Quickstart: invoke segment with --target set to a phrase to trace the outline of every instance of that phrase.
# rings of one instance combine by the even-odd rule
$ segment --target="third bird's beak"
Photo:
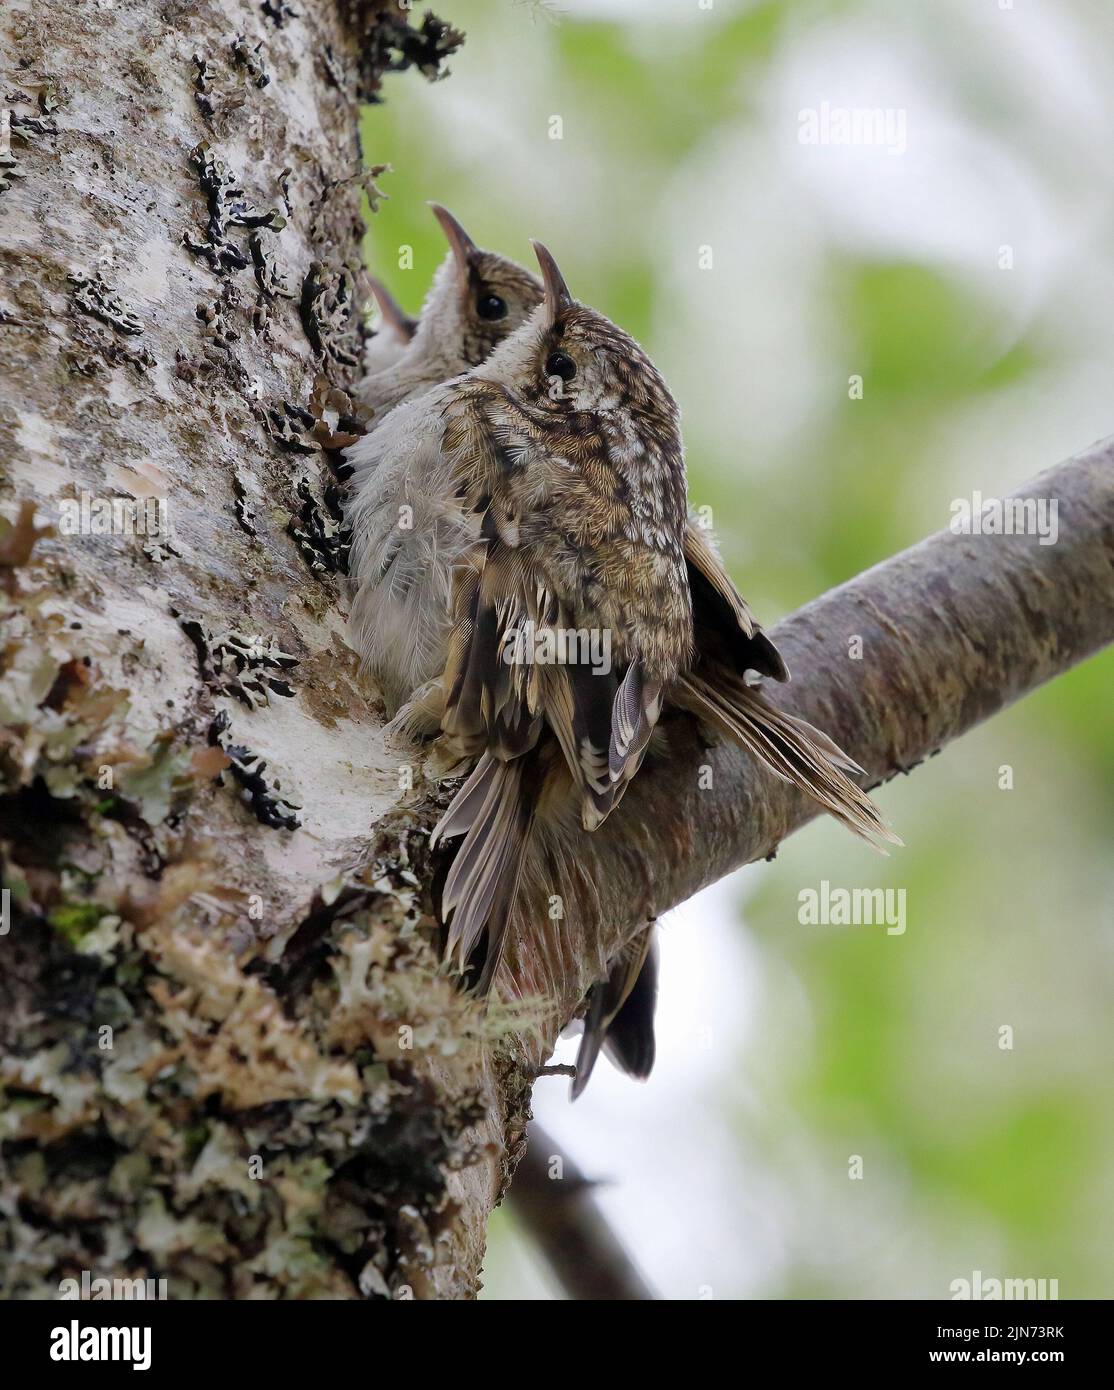
[[[532,240],[531,243],[543,275],[546,305],[551,323],[559,313],[574,302],[557,263],[547,248],[537,240]]]
[[[440,224],[450,245],[462,283],[466,287],[470,281],[471,262],[478,253],[478,248],[454,216],[445,207],[430,201],[429,206]]]
[[[393,330],[408,343],[412,339],[418,327],[418,321],[406,314],[384,285],[370,277],[370,287],[385,325]]]

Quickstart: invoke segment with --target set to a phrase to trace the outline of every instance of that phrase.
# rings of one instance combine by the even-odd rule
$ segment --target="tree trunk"
[[[68,1275],[167,1278],[169,1297],[470,1297],[478,1290],[486,1220],[521,1155],[533,1076],[605,959],[648,919],[736,864],[768,852],[810,812],[797,796],[678,718],[659,757],[558,885],[574,957],[560,980],[513,952],[521,999],[483,1004],[462,994],[441,966],[427,834],[448,796],[424,767],[385,745],[374,695],[363,688],[344,635],[343,546],[331,451],[357,426],[341,393],[360,354],[360,193],[377,194],[359,164],[356,115],[388,63],[434,75],[459,36],[381,3],[335,0],[65,6],[55,0],[6,15],[13,160],[0,161],[0,345],[2,508],[16,523],[0,534],[0,867],[11,898],[0,941],[0,1293],[51,1298]],[[792,709],[818,721],[882,780],[1114,636],[1111,590],[1111,447],[1057,470],[1061,542],[1042,549],[1033,537],[936,538],[808,608],[778,631],[795,672]],[[865,634],[867,661],[847,660],[846,637]]]
[[[78,1270],[167,1276],[171,1297],[469,1293],[476,1285],[493,1163],[471,1167],[481,1068],[478,1034],[492,1026],[437,973],[437,956],[417,930],[419,887],[403,853],[352,878],[400,788],[345,638],[339,599],[344,552],[326,446],[346,404],[332,387],[350,379],[361,349],[361,195],[377,196],[359,155],[358,114],[388,63],[434,74],[459,37],[384,0],[168,0],[152,6],[45,3],[5,10],[3,94],[12,156],[0,163],[0,368],[4,514],[30,499],[53,532],[37,542],[27,515],[2,541],[3,685],[0,706],[0,855],[11,907],[0,942],[0,1019],[4,1096],[0,1288],[9,1295],[56,1296],[61,1277]],[[327,952],[316,940],[341,909]]]

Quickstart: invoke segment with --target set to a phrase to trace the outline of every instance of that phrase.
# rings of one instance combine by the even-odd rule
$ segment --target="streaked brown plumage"
[[[660,376],[639,346],[602,316],[572,300],[549,253],[537,247],[546,283],[546,306],[481,369],[458,383],[445,407],[442,445],[466,511],[477,518],[475,538],[457,571],[453,624],[444,676],[442,728],[461,756],[477,764],[436,830],[436,839],[463,835],[444,887],[443,910],[449,922],[449,948],[464,964],[486,938],[485,985],[498,967],[503,933],[517,890],[540,796],[531,784],[559,750],[583,830],[593,831],[615,807],[640,766],[665,700],[691,710],[746,746],[782,776],[801,783],[860,834],[890,837],[873,806],[845,773],[854,766],[823,735],[777,710],[744,681],[747,668],[784,680],[785,667],[699,533],[687,525],[684,466],[677,408]],[[576,663],[531,664],[506,659],[506,636],[529,625],[536,630],[596,630],[610,634],[612,669],[605,674]],[[700,597],[704,649],[693,647],[693,589]]]
[[[726,574],[708,538],[687,518],[683,458],[677,409],[662,379],[639,346],[600,314],[572,300],[549,253],[537,248],[546,278],[546,304],[480,368],[407,406],[413,417],[388,416],[356,508],[373,487],[388,497],[439,489],[453,517],[452,543],[408,564],[406,590],[414,589],[414,612],[438,607],[430,567],[449,566],[452,594],[443,634],[430,643],[429,670],[408,669],[405,689],[427,682],[420,698],[460,757],[475,766],[435,832],[439,841],[463,836],[445,882],[441,907],[449,928],[449,949],[463,964],[486,944],[481,986],[489,985],[499,965],[507,923],[536,936],[538,951],[553,957],[540,976],[557,977],[568,945],[561,927],[526,920],[522,908],[575,871],[577,836],[594,830],[618,803],[642,762],[664,704],[687,709],[742,745],[774,771],[803,787],[859,835],[892,839],[871,803],[846,774],[857,769],[824,735],[773,707],[744,677],[749,669],[776,680],[788,679],[783,662]],[[620,1064],[639,1075],[653,1062],[652,1005],[656,979],[646,930],[610,962],[581,962],[589,979],[609,976],[590,991],[576,1090],[581,1089],[609,1028]],[[538,629],[596,629],[611,634],[612,671],[600,676],[577,663],[533,664],[504,660],[507,636],[532,623]],[[384,490],[383,475],[409,452],[402,491]],[[436,440],[436,474],[428,456],[430,431]]]
[[[498,966],[501,935],[528,831],[523,786],[539,748],[554,741],[564,757],[584,830],[593,830],[605,819],[637,772],[669,689],[692,656],[692,617],[684,554],[686,493],[677,409],[663,381],[638,345],[597,312],[572,300],[548,251],[538,248],[547,288],[546,305],[491,364],[460,383],[448,408],[442,445],[466,510],[480,517],[476,539],[459,571],[454,594],[454,624],[445,671],[442,728],[461,755],[477,765],[436,831],[437,837],[465,833],[445,884],[443,908],[450,920],[448,948],[466,962],[487,932],[486,981]],[[563,661],[534,663],[507,659],[507,634],[525,631],[606,633],[613,663],[609,672]]]

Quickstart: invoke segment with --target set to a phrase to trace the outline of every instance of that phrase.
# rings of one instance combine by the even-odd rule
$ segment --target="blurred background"
[[[1114,430],[1114,17],[1106,0],[935,0],[916,6],[869,0],[557,0],[441,0],[435,8],[469,35],[445,83],[392,80],[364,123],[366,159],[394,165],[368,236],[367,260],[413,312],[446,248],[424,200],[444,201],[480,243],[529,262],[529,235],[548,242],[576,294],[616,319],[646,345],[683,407],[692,502],[710,506],[729,568],[765,624],[949,522],[952,499],[999,495]],[[602,1064],[575,1107],[561,1078],[538,1082],[535,1113],[601,1187],[602,1208],[656,1290],[666,1298],[948,1297],[955,1278],[1057,1278],[1061,1299],[1114,1295],[1114,1009],[1114,652],[1105,653],[978,730],[878,797],[908,846],[885,861],[826,821],[788,840],[775,863],[751,867],[704,892],[665,919],[656,1071],[641,1087]],[[799,924],[798,892],[830,884],[906,889],[907,930]],[[493,1219],[484,1298],[561,1297],[506,1207]],[[884,143],[805,143],[812,123],[840,108],[890,111]],[[398,269],[402,246],[413,247],[413,269]]]

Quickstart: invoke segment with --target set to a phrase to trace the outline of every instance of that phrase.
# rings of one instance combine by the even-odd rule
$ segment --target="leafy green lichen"
[[[63,936],[74,946],[79,946],[85,936],[96,928],[106,911],[100,904],[76,902],[58,905],[48,913],[47,919],[51,926]]]

